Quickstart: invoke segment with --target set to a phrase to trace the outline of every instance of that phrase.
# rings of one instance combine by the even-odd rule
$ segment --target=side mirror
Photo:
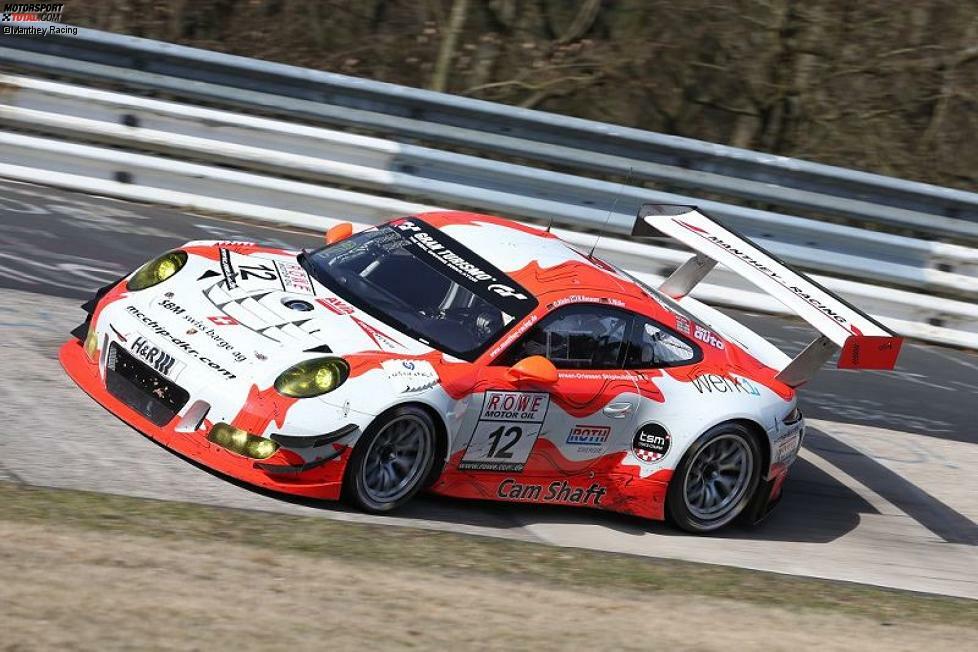
[[[347,222],[341,222],[328,229],[325,235],[325,240],[327,245],[331,245],[347,238],[351,236],[353,232],[353,227],[351,223]]]
[[[548,385],[556,384],[558,377],[557,370],[553,363],[543,356],[537,355],[522,359],[510,368],[507,373],[510,380],[518,383],[525,382]]]

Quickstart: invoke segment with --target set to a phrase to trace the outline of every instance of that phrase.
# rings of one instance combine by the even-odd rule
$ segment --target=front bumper
[[[162,425],[157,424],[110,393],[100,375],[98,364],[89,361],[80,341],[73,339],[64,344],[59,351],[59,359],[66,372],[81,388],[106,409],[151,439],[181,455],[218,472],[252,485],[279,492],[318,499],[333,500],[340,498],[343,474],[351,449],[345,445],[328,463],[298,469],[294,472],[283,472],[280,461],[276,470],[262,469],[276,463],[274,458],[258,461],[235,454],[208,441],[206,437],[212,424],[205,419],[197,429],[188,432],[176,431],[181,418],[177,415]]]

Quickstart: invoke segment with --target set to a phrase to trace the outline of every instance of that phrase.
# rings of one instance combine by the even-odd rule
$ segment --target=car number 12
[[[543,393],[488,391],[485,396],[482,411],[465,453],[459,465],[460,470],[496,471],[501,472],[521,472],[540,433],[549,403],[549,396]]]

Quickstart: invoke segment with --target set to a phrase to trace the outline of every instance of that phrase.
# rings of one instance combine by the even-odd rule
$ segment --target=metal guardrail
[[[629,234],[635,210],[643,201],[678,202],[691,199],[616,184],[347,133],[28,78],[0,75],[0,87],[5,88],[0,114],[4,124],[71,139],[117,145],[294,178],[344,185],[546,220],[572,227],[599,228],[605,232]],[[700,200],[700,207],[721,218],[796,265],[828,273],[858,277],[892,285],[953,295],[978,296],[978,249],[915,239]],[[461,182],[446,183],[424,173],[432,167],[454,168]],[[418,162],[411,172],[402,171],[395,162],[406,156]],[[617,205],[614,214],[593,205],[596,199]]]
[[[556,189],[573,183],[604,184],[605,191],[618,188],[612,184],[313,127],[4,74],[0,79],[0,118],[6,126],[24,128],[44,136],[0,131],[0,176],[141,201],[155,202],[201,211],[228,213],[311,228],[327,229],[338,218],[370,223],[435,207],[377,195],[377,191],[445,200],[449,203],[539,217],[556,216],[560,221],[577,227],[600,222],[606,211],[489,189],[480,185],[449,184],[392,170],[391,161],[406,150],[413,157],[480,170],[498,180],[522,176]],[[944,343],[978,348],[978,305],[931,296],[937,290],[975,293],[978,251],[962,247],[885,235],[890,254],[941,256],[956,263],[964,273],[955,274],[874,260],[821,249],[808,266],[852,272],[856,269],[917,288],[916,293],[819,275],[819,281],[869,310],[903,334]],[[654,282],[689,257],[689,253],[605,236],[597,254]],[[720,268],[695,296],[713,303],[778,313],[781,307]],[[836,228],[868,246],[879,234],[794,218],[814,236],[832,236]],[[775,241],[770,243],[782,255],[812,256],[811,249]],[[558,231],[569,242],[586,248],[594,242],[594,234]],[[336,183],[370,192],[335,188]]]
[[[0,63],[57,75],[110,81],[144,89],[335,124],[369,128],[387,133],[562,165],[589,173],[632,173],[633,177],[793,209],[801,209],[925,233],[978,239],[978,194],[644,131],[460,97],[80,28],[77,36],[36,38],[7,36],[0,43]],[[452,167],[429,170],[447,183],[459,182]],[[394,164],[410,170],[415,162],[407,156]]]
[[[390,217],[429,210],[433,207],[372,195],[115,150],[15,134],[0,133],[0,177],[129,200],[167,205],[190,211],[225,214],[324,231],[342,219],[374,224]],[[840,279],[815,275],[816,281],[864,308],[899,334],[941,344],[978,349],[978,305]],[[596,254],[625,268],[650,284],[655,285],[692,255],[680,251],[602,237]],[[791,314],[772,297],[749,289],[720,268],[694,290],[693,297],[711,304],[778,314]],[[594,242],[594,235],[556,229],[554,233],[573,245],[589,248]],[[4,163],[6,156],[17,159],[20,164]]]

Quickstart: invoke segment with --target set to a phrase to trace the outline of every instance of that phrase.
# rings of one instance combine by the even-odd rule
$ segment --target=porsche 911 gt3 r
[[[221,473],[267,489],[321,499],[345,498],[366,511],[388,512],[424,490],[455,497],[590,507],[673,521],[690,532],[712,531],[745,514],[757,519],[774,505],[805,433],[794,390],[838,350],[840,367],[893,368],[901,341],[876,322],[693,207],[646,205],[636,219],[636,237],[657,229],[698,252],[655,290],[603,261],[572,249],[550,233],[495,217],[457,212],[433,212],[400,219],[355,234],[347,223],[330,229],[325,248],[299,253],[247,243],[195,241],[165,254],[100,292],[84,306],[89,315],[59,355],[68,374],[103,406],[154,440]],[[688,296],[718,260],[785,303],[820,331],[820,337],[793,361],[743,325]]]

